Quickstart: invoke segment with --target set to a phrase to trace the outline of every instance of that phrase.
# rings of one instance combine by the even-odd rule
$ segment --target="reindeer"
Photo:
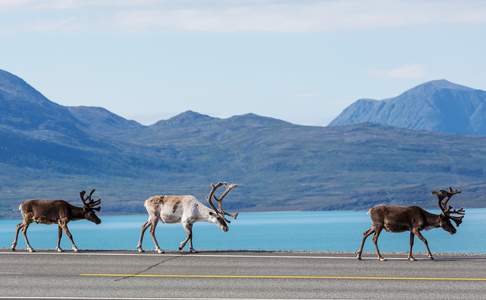
[[[390,232],[399,232],[410,231],[410,248],[408,258],[411,261],[415,261],[412,250],[415,236],[419,238],[425,245],[427,250],[427,254],[430,259],[434,259],[429,247],[428,242],[421,233],[422,230],[427,230],[440,227],[451,234],[456,234],[456,229],[451,222],[451,220],[459,227],[465,214],[465,210],[461,208],[457,210],[447,204],[452,196],[462,192],[451,187],[447,190],[433,191],[432,194],[437,196],[438,200],[438,205],[442,212],[440,215],[430,213],[420,207],[414,206],[406,207],[386,205],[380,205],[373,207],[368,211],[372,221],[372,225],[368,230],[363,233],[363,238],[359,249],[357,252],[357,258],[361,259],[363,247],[367,238],[372,234],[377,256],[380,261],[385,261],[378,248],[378,239],[380,234],[383,229]]]
[[[80,197],[84,207],[76,207],[63,200],[27,200],[21,203],[19,209],[22,215],[23,221],[17,225],[16,230],[15,238],[11,246],[12,251],[16,250],[19,232],[21,229],[25,240],[26,247],[29,252],[35,252],[29,242],[27,235],[27,229],[32,222],[43,224],[58,224],[58,237],[56,251],[62,252],[60,244],[63,230],[70,240],[72,244],[72,250],[78,253],[78,249],[74,241],[71,233],[67,225],[71,221],[85,219],[97,224],[102,223],[94,211],[100,211],[101,199],[93,200],[92,196],[95,191],[94,188],[87,197],[85,191],[80,192]]]
[[[219,225],[220,229],[225,232],[229,231],[228,223],[232,223],[224,216],[229,216],[236,220],[238,213],[229,213],[224,210],[222,206],[222,200],[238,185],[220,182],[211,185],[211,189],[208,195],[207,200],[211,208],[209,208],[200,202],[192,195],[159,195],[153,196],[147,199],[144,204],[149,216],[147,221],[142,225],[140,237],[137,247],[138,252],[144,252],[142,245],[144,234],[149,226],[151,235],[157,253],[163,253],[155,236],[155,230],[159,220],[165,223],[181,223],[186,234],[186,239],[181,242],[178,249],[181,251],[189,241],[190,248],[190,252],[196,252],[193,247],[192,236],[192,228],[194,223],[203,221]],[[225,187],[224,191],[218,198],[216,195],[216,190],[221,187]],[[217,202],[217,208],[213,202],[213,197]]]

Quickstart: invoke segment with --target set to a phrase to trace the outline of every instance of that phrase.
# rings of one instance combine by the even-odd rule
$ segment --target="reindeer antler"
[[[218,210],[224,215],[226,215],[231,217],[234,219],[236,219],[238,215],[238,213],[229,213],[224,210],[222,206],[222,202],[227,195],[235,188],[239,186],[237,184],[229,183],[223,183],[226,189],[225,190],[220,196],[219,198],[215,195],[213,196],[218,203]]]
[[[215,184],[211,184],[211,189],[207,199],[212,209],[217,213],[218,213],[218,209],[215,206],[213,202],[213,198],[215,193],[218,188],[224,185],[224,183],[220,182],[219,182]]]
[[[434,191],[431,193],[438,197],[438,203],[439,207],[445,216],[455,222],[458,227],[461,224],[465,214],[465,209],[463,208],[455,209],[451,206],[447,204],[453,196],[462,192],[458,189],[455,189],[451,187],[447,190]]]
[[[449,206],[448,211],[449,212],[445,215],[448,217],[453,221],[455,222],[458,227],[462,222],[463,219],[465,215],[465,209],[463,208],[457,209],[453,209],[452,206]]]
[[[219,182],[211,185],[211,190],[208,196],[208,201],[212,209],[217,213],[223,216],[229,216],[235,219],[237,218],[238,214],[239,213],[229,213],[224,210],[222,204],[223,199],[235,188],[239,185],[230,183],[223,182]],[[218,188],[222,187],[223,186],[225,187],[225,191],[218,197],[215,195]],[[218,207],[214,206],[213,197],[217,202]],[[230,221],[226,219],[225,220],[230,223]]]
[[[93,209],[97,211],[98,211],[102,208],[98,206],[101,204],[101,198],[94,200],[92,198],[93,195],[96,190],[94,189],[92,189],[88,196],[85,197],[86,193],[84,190],[80,192],[80,196],[81,200],[86,208]]]

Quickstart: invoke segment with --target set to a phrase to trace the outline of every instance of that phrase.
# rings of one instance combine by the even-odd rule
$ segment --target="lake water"
[[[331,211],[327,212],[280,212],[240,213],[238,220],[233,221],[228,232],[224,233],[215,224],[199,223],[194,224],[194,245],[197,250],[286,250],[309,251],[354,252],[359,245],[362,234],[370,225],[369,216],[363,211]],[[124,250],[135,249],[139,237],[140,227],[146,220],[146,215],[132,215],[128,216],[102,216],[103,223],[99,226],[84,220],[70,223],[70,228],[80,249],[109,249]],[[486,253],[486,209],[469,209],[463,223],[456,234],[452,236],[440,229],[424,232],[433,252],[466,253]],[[57,235],[57,226],[51,225],[32,224],[29,228],[29,236],[32,246],[37,249],[55,249]],[[179,223],[171,225],[159,223],[157,235],[161,247],[166,250],[176,250],[179,242],[184,239],[184,232]],[[384,232],[380,238],[381,251],[392,252],[404,252],[408,250],[409,237],[408,233],[395,234]],[[0,248],[8,248],[13,238],[15,226],[19,220],[0,220]],[[147,251],[154,248],[147,230],[144,246]],[[423,243],[416,239],[415,250],[424,252]],[[369,252],[373,251],[371,238],[369,238],[365,249]],[[68,240],[63,236],[63,249],[71,249]],[[22,249],[26,246],[20,233],[18,248]]]

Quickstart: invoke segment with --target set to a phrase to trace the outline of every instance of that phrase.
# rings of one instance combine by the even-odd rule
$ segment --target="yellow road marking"
[[[230,275],[208,274],[101,274],[80,274],[80,276],[87,277],[129,277],[162,278],[193,279],[311,279],[358,280],[379,280],[402,281],[486,281],[486,277],[406,277],[384,276],[332,276],[310,275]]]

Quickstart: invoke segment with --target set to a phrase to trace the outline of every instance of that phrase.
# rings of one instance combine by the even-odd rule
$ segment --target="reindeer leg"
[[[147,229],[150,225],[150,221],[148,221],[144,223],[141,228],[141,232],[139,240],[137,247],[137,251],[140,253],[144,252],[142,245],[143,241],[144,235]]]
[[[25,223],[19,223],[18,225],[17,223],[16,229],[15,238],[13,242],[12,241],[11,250],[14,251],[16,250],[16,248],[18,240],[18,236],[21,229],[23,228],[24,224]]]
[[[155,218],[151,223],[150,233],[151,233],[152,240],[155,246],[155,251],[160,254],[164,252],[161,250],[157,240],[155,234],[156,227],[158,223],[158,218]]]
[[[409,251],[408,260],[412,261],[416,261],[416,260],[413,255],[413,251],[414,239],[415,235],[411,230],[410,235],[410,247]]]
[[[184,248],[188,241],[190,241],[190,252],[195,252],[195,251],[192,245],[192,224],[190,223],[182,223],[183,227],[186,234],[186,239],[182,242],[180,243],[179,248],[180,252]]]
[[[372,227],[363,233],[363,237],[359,250],[357,252],[357,259],[360,260],[361,260],[361,257],[364,245],[366,240],[369,236],[375,232],[375,230],[373,226]]]
[[[434,259],[429,247],[428,242],[425,238],[421,233],[419,230],[414,230],[414,234],[425,244],[427,251],[427,256],[432,260]]]
[[[188,236],[189,238],[190,252],[193,253],[197,253],[197,252],[193,247],[193,235],[192,233],[193,225],[192,223],[188,223],[186,227],[189,232]]]
[[[59,252],[63,252],[63,248],[62,250],[60,243],[61,245],[62,233],[62,229],[61,225],[58,224],[58,237],[56,251]]]
[[[378,239],[381,232],[383,228],[384,227],[379,226],[375,228],[375,232],[373,238],[373,240],[378,258],[381,261],[385,261],[384,257],[381,254],[378,247]]]
[[[72,244],[72,249],[74,252],[78,252],[79,251],[75,243],[72,235],[66,223],[62,223],[62,228],[70,240]]]
[[[27,234],[27,230],[30,224],[30,221],[29,223],[25,223],[22,227],[22,232],[25,240],[26,246],[27,251],[31,252],[35,252],[35,251],[31,246],[29,242]]]

